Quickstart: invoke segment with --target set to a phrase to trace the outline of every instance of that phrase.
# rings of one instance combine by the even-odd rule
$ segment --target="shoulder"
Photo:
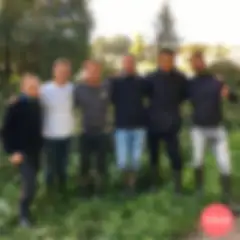
[[[144,76],[143,75],[143,79],[147,80],[151,80],[157,77],[158,75],[158,71],[153,71],[149,73]]]
[[[53,89],[54,89],[54,85],[52,81],[49,81],[41,85],[41,90],[40,88],[41,94],[45,94]]]
[[[183,81],[187,81],[187,77],[183,72],[179,70],[175,70],[174,73],[179,79]]]
[[[77,83],[73,85],[73,88],[74,92],[82,91],[82,90],[86,88],[86,85],[83,83]]]
[[[16,96],[15,99],[7,104],[6,108],[11,111],[11,110],[18,109],[25,105],[26,101],[20,96]]]

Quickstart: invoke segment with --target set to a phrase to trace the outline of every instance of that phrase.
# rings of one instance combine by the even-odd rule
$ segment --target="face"
[[[91,61],[90,61],[86,63],[84,67],[86,80],[88,83],[93,84],[99,83],[101,79],[101,67],[99,63]]]
[[[122,64],[123,70],[127,73],[134,73],[136,68],[136,65],[134,57],[130,56],[125,56],[123,59]]]
[[[172,70],[175,64],[175,56],[171,54],[165,53],[163,53],[159,55],[158,62],[159,66],[163,71],[167,71],[167,72]]]
[[[69,79],[71,75],[71,67],[69,63],[58,63],[54,66],[53,71],[53,72],[55,79],[55,81],[60,84],[62,84],[66,83]]]
[[[204,57],[198,56],[193,56],[190,61],[191,66],[193,70],[193,71],[198,72],[204,69],[205,68],[205,64],[203,58]]]
[[[23,92],[27,95],[33,97],[37,97],[39,96],[40,86],[39,79],[36,77],[32,76],[28,76],[23,78],[22,87],[22,92]]]

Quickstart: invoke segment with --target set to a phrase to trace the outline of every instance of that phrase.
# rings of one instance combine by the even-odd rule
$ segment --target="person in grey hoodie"
[[[94,164],[97,171],[95,184],[95,193],[102,194],[105,189],[105,178],[107,174],[106,160],[107,146],[107,136],[106,132],[107,128],[107,117],[109,98],[108,90],[107,86],[101,82],[101,74],[102,70],[99,62],[93,60],[89,60],[84,63],[85,81],[81,83],[77,83],[74,89],[74,99],[75,107],[81,111],[81,127],[82,131],[80,136],[81,174],[81,179],[83,194],[88,197],[90,193],[89,191],[91,183],[91,176],[92,164]]]

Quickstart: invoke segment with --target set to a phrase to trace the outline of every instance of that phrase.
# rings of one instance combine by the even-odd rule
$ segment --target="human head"
[[[56,83],[62,85],[60,84],[65,84],[69,79],[71,75],[71,63],[68,59],[60,58],[56,60],[55,61],[53,65],[53,76]]]
[[[21,89],[22,93],[26,94],[27,96],[34,97],[38,97],[39,95],[40,86],[40,82],[39,78],[35,75],[30,73],[27,73],[23,75],[21,81]]]
[[[124,72],[128,74],[130,74],[135,73],[136,69],[136,62],[134,56],[133,56],[129,54],[127,55],[125,55],[122,60],[122,67]]]
[[[168,72],[172,70],[174,68],[175,64],[175,52],[173,50],[166,48],[162,49],[159,53],[158,58],[158,65],[161,70]]]
[[[88,84],[93,85],[98,85],[100,83],[101,79],[102,69],[101,65],[98,61],[94,60],[88,60],[84,63],[83,67],[83,70],[85,74],[85,80]]]
[[[190,62],[191,66],[194,72],[197,73],[203,71],[206,67],[205,59],[204,58],[204,54],[200,51],[196,51],[191,55]]]

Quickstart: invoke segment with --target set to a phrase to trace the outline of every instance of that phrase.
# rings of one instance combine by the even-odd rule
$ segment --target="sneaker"
[[[30,228],[31,226],[31,224],[29,220],[25,218],[21,218],[23,219],[20,219],[20,226],[23,228]]]

